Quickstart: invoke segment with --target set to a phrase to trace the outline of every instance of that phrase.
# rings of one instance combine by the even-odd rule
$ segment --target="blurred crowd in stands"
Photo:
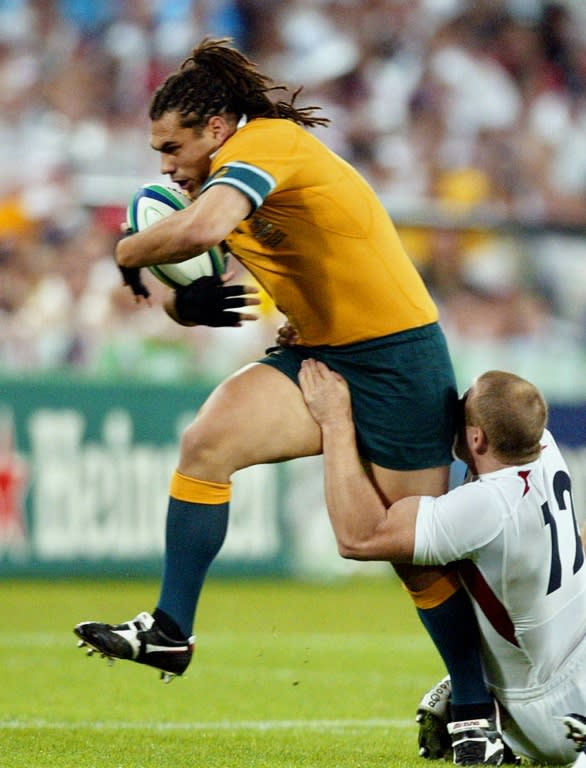
[[[148,104],[153,90],[204,35],[228,36],[278,82],[305,86],[297,103],[321,105],[331,124],[315,133],[357,167],[379,192],[438,303],[462,382],[486,367],[508,368],[530,377],[555,398],[586,394],[586,2],[573,0],[235,0],[0,0],[0,373],[71,371],[96,376],[136,375],[170,381],[189,376],[215,378],[258,356],[273,340],[281,317],[267,304],[261,321],[239,329],[184,329],[170,322],[158,305],[163,289],[152,278],[153,306],[137,306],[121,284],[111,256],[129,196],[141,183],[158,178],[158,159],[148,145]]]

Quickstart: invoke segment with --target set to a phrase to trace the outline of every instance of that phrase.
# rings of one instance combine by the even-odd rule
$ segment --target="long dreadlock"
[[[238,120],[245,115],[250,119],[257,117],[284,118],[308,127],[327,124],[330,120],[312,115],[321,107],[311,106],[300,108],[294,106],[297,97],[301,91],[301,87],[294,91],[288,100],[272,100],[268,94],[277,91],[290,92],[286,85],[275,85],[271,79],[257,70],[255,64],[230,45],[231,40],[205,38],[182,63],[178,70],[170,75],[155,93],[149,111],[150,120],[157,120],[165,113],[171,111],[179,113],[183,127],[203,127],[213,115],[229,113],[234,114]]]

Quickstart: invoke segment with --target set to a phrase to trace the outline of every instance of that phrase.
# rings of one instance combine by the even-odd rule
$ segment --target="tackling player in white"
[[[584,551],[575,518],[568,468],[552,435],[546,430],[547,406],[541,394],[532,384],[511,373],[490,371],[477,378],[461,401],[461,413],[455,450],[472,471],[475,480],[437,498],[427,496],[405,498],[386,508],[363,471],[356,448],[349,392],[343,379],[320,362],[305,361],[300,378],[302,390],[311,413],[322,429],[328,510],[342,557],[363,560],[384,560],[425,565],[453,563],[472,598],[481,633],[483,662],[489,687],[500,707],[504,740],[513,751],[543,763],[569,763],[576,756],[559,719],[570,712],[586,712],[586,567]],[[494,748],[494,723],[448,723],[456,760],[461,737],[477,731],[478,762],[483,762]]]

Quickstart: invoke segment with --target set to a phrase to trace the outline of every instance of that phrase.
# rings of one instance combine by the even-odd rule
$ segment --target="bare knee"
[[[220,433],[212,434],[196,419],[183,432],[180,443],[180,453],[178,465],[178,470],[183,474],[212,482],[228,483],[235,468],[231,460],[231,456],[224,443]]]

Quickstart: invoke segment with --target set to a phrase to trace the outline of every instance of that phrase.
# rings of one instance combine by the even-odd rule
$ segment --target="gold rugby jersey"
[[[251,201],[253,213],[226,238],[230,249],[270,295],[279,309],[298,330],[301,345],[343,345],[379,337],[437,321],[437,310],[417,271],[405,252],[388,214],[367,182],[347,163],[301,126],[284,119],[260,118],[251,121],[237,130],[212,158],[210,174],[201,192],[216,184],[228,184],[240,190]]]

